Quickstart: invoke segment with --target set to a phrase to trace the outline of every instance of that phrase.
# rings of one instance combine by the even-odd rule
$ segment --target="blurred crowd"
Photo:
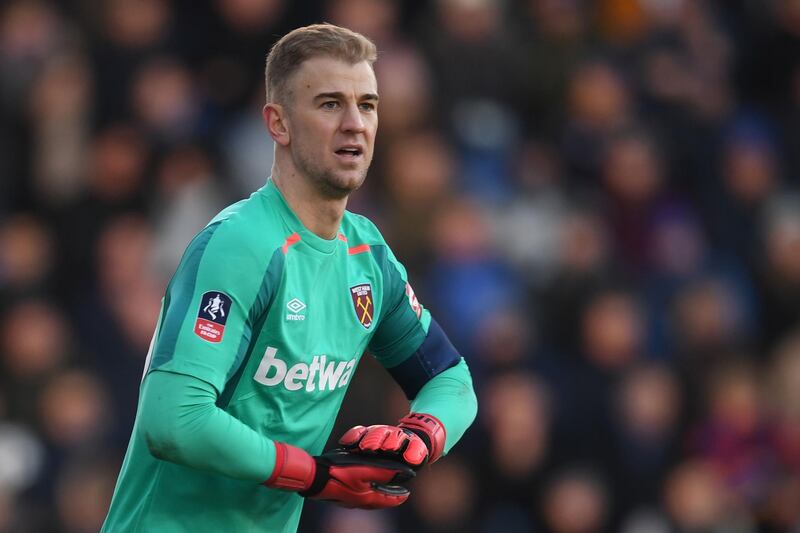
[[[164,288],[187,242],[220,208],[262,186],[271,167],[272,145],[262,124],[264,54],[278,37],[294,27],[325,20],[362,32],[377,42],[381,118],[375,160],[366,184],[351,200],[350,209],[373,218],[409,271],[416,293],[444,327],[471,367],[479,399],[479,418],[450,456],[419,474],[408,504],[387,512],[350,511],[309,502],[301,522],[301,532],[623,533],[800,531],[800,3],[793,0],[326,0],[291,2],[287,0],[9,0],[0,5],[0,531],[78,533],[96,531],[102,523],[132,427],[142,369]],[[372,358],[364,357],[333,435],[354,423],[386,423],[408,408],[401,392]]]

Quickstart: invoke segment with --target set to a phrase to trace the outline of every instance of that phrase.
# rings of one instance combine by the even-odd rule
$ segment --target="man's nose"
[[[347,132],[363,132],[365,129],[365,125],[364,118],[357,104],[346,105],[345,113],[342,118],[341,129]]]

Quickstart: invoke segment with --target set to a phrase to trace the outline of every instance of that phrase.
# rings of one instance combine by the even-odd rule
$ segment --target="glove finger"
[[[389,430],[388,426],[370,426],[368,430],[359,443],[359,449],[366,451],[377,451],[382,449],[383,442],[389,434]]]
[[[358,443],[361,438],[367,433],[367,428],[359,425],[360,426],[355,426],[346,431],[339,440],[339,444],[346,446],[353,446]]]
[[[381,449],[388,451],[400,451],[404,445],[409,439],[408,435],[401,428],[392,427],[383,442]]]
[[[409,464],[415,467],[421,466],[425,461],[429,454],[428,448],[420,438],[413,438],[409,440],[408,445],[402,455],[403,459]]]

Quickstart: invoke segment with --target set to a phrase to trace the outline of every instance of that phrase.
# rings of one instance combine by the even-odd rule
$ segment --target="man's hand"
[[[414,471],[401,462],[375,456],[366,456],[342,450],[335,450],[313,457],[300,448],[284,443],[276,443],[276,463],[272,476],[263,484],[272,488],[295,491],[304,497],[332,502],[344,507],[374,509],[398,506],[406,501],[411,492],[401,484],[414,477]]]
[[[367,456],[377,456],[404,462],[415,470],[426,463],[432,463],[440,457],[444,449],[445,437],[445,429],[439,420],[431,415],[411,413],[399,421],[397,426],[381,425],[365,426],[356,426],[350,429],[339,439],[339,443],[346,449]]]
[[[392,507],[402,504],[410,496],[410,492],[403,484],[415,476],[414,471],[403,463],[377,457],[369,457],[340,450],[335,450],[314,458],[316,462],[316,476],[310,487],[300,494],[306,497],[333,502],[344,507],[354,507],[369,509]]]
[[[368,427],[356,426],[350,429],[339,439],[339,443],[346,449],[367,456],[380,456],[395,459],[404,462],[413,468],[418,468],[425,463],[429,455],[428,447],[418,435],[411,431],[397,426],[381,425],[373,425]]]

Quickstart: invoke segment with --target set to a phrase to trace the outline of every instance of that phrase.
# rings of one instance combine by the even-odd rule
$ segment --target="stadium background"
[[[366,33],[379,44],[380,126],[376,157],[366,185],[353,199],[350,208],[374,219],[409,270],[418,297],[433,311],[470,363],[480,403],[479,417],[452,455],[419,476],[410,502],[397,510],[369,513],[309,504],[300,528],[305,532],[523,532],[800,531],[800,129],[800,3],[792,0],[436,0],[405,2],[386,0],[215,0],[9,1],[0,12],[0,531],[96,532],[103,519],[134,417],[139,378],[163,289],[189,239],[219,208],[261,186],[271,166],[271,145],[260,121],[265,53],[276,37],[299,25],[326,20]],[[392,421],[404,409],[402,396],[378,366],[365,357],[334,433],[350,424]]]

